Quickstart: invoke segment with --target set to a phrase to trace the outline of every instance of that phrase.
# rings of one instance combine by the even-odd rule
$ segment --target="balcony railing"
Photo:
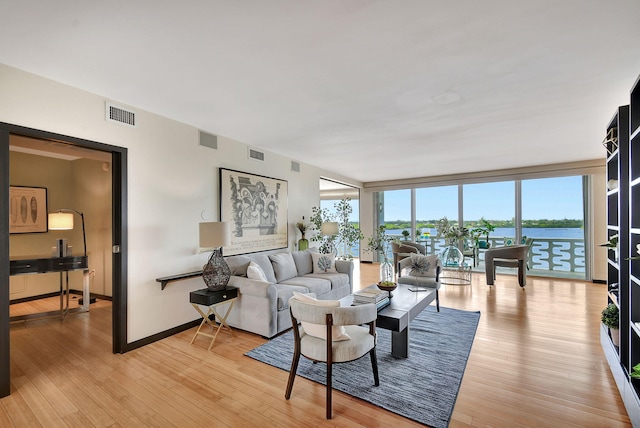
[[[584,278],[586,271],[584,240],[575,238],[534,238],[528,260],[529,273],[546,276],[561,276],[577,278]],[[440,254],[446,246],[445,239],[428,238],[417,242],[427,246],[427,254]],[[490,237],[491,248],[504,245],[505,237]],[[479,261],[475,270],[484,271],[484,250],[480,249],[479,254]],[[357,245],[351,248],[351,254],[355,257],[359,257],[359,249]],[[390,251],[387,256],[391,259],[392,255]]]

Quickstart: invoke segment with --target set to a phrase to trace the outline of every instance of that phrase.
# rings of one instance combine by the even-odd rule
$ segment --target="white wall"
[[[319,206],[319,177],[327,177],[360,187],[361,183],[302,163],[300,173],[290,171],[291,159],[267,152],[263,163],[247,159],[247,144],[218,136],[218,150],[198,146],[198,129],[133,107],[137,114],[135,128],[105,121],[105,98],[0,64],[0,121],[128,148],[128,229],[129,244],[128,267],[128,341],[132,342],[198,318],[188,299],[189,292],[204,287],[201,278],[170,283],[162,292],[155,278],[199,269],[206,262],[207,254],[197,254],[198,238],[198,223],[204,218],[209,221],[218,219],[218,167],[229,168],[287,180],[289,189],[289,246],[296,240],[293,224],[304,216],[310,216],[312,206]]]
[[[592,266],[592,279],[606,282],[608,273],[607,248],[599,245],[607,241],[607,234],[606,230],[607,222],[607,211],[606,204],[607,198],[606,191],[606,177],[604,173],[602,174],[596,174],[592,175],[592,204],[591,211],[593,219],[593,228],[591,231],[593,239]]]

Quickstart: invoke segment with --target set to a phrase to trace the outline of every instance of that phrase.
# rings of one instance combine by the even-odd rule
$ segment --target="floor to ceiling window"
[[[421,233],[417,241],[428,247],[430,253],[438,252],[444,248],[445,243],[443,239],[438,239],[435,224],[438,220],[444,217],[452,221],[458,221],[458,186],[444,186],[440,187],[421,188],[415,189],[416,209],[416,223]]]
[[[480,224],[482,219],[489,221],[496,229],[489,235],[493,237],[492,245],[503,245],[505,237],[516,237],[516,212],[515,181],[498,182],[473,184],[469,184],[462,186],[463,192],[463,221],[465,227],[472,228]]]
[[[585,229],[583,188],[584,178],[579,176],[522,180],[522,235],[534,239],[530,253],[531,271],[552,271],[558,276],[578,277],[584,278],[586,273],[585,256]]]
[[[526,242],[531,244],[528,264],[530,274],[579,278],[586,278],[585,229],[584,207],[586,203],[583,188],[586,178],[581,176],[562,177],[466,184],[460,185],[398,190],[379,192],[379,224],[386,224],[388,233],[396,236],[400,239],[410,239],[426,244],[430,253],[438,253],[443,248],[443,241],[436,238],[435,222],[443,216],[454,222],[462,221],[465,227],[472,228],[485,219],[496,228],[490,233],[489,242],[492,247],[504,245],[508,242]],[[478,256],[479,262],[475,268],[480,270],[484,269],[484,253],[481,249]],[[402,230],[408,230],[409,236],[402,236]]]

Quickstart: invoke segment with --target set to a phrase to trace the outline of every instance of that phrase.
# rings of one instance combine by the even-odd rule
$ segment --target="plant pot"
[[[619,343],[620,339],[619,329],[609,328],[609,331],[612,342],[616,347],[619,347]]]

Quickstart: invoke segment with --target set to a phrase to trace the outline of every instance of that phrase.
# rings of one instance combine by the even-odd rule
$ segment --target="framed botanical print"
[[[10,234],[48,232],[47,188],[37,187],[10,186],[9,193],[9,230]]]

